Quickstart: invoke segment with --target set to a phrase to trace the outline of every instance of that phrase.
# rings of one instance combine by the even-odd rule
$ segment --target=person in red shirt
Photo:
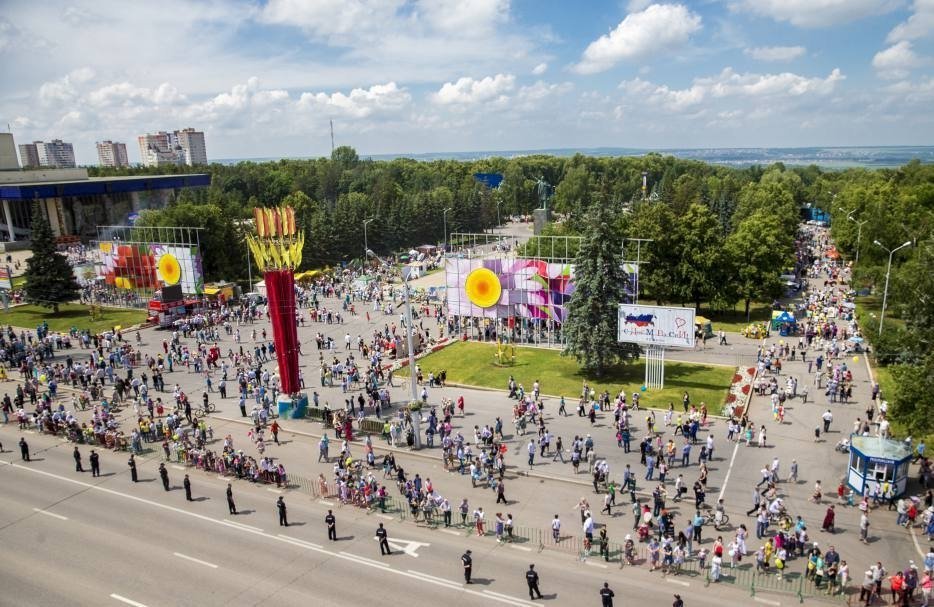
[[[270,428],[272,434],[276,445],[279,445],[278,434],[280,427],[277,422],[277,420],[274,420]]]

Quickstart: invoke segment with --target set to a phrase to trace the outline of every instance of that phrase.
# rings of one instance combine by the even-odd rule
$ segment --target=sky
[[[156,2],[116,0],[4,0],[0,14],[0,128],[11,128],[18,143],[59,138],[73,143],[79,164],[96,164],[95,140],[126,141],[131,162],[139,161],[138,134],[191,127],[204,131],[209,159],[327,155],[330,151],[329,121],[333,119],[336,145],[353,145],[361,155],[378,154],[586,147],[679,148],[934,145],[934,0],[683,0],[679,2],[573,0],[160,0]]]

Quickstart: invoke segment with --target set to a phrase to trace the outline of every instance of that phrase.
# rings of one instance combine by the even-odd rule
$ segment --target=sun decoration
[[[180,265],[175,256],[169,253],[165,253],[160,258],[158,264],[158,272],[161,279],[168,285],[174,285],[178,283],[181,277],[181,270]]]
[[[499,301],[502,291],[502,287],[499,278],[492,270],[485,268],[477,268],[468,274],[465,284],[465,290],[470,302],[479,307],[484,308],[488,308],[494,305]]]

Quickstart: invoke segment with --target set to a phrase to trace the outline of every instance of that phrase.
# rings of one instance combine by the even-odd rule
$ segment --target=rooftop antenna
[[[329,120],[330,126],[331,148],[332,156],[335,148],[334,139],[334,138],[333,119]]]

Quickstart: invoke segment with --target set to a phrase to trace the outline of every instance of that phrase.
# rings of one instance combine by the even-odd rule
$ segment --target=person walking
[[[21,453],[21,457],[23,461],[30,462],[30,457],[28,445],[24,438],[22,436],[19,443]]]
[[[278,435],[280,428],[279,424],[278,424],[277,420],[274,420],[270,427],[271,432],[275,443],[277,446],[280,445]]]
[[[613,607],[613,599],[615,594],[610,588],[608,582],[604,582],[603,586],[598,593],[600,594],[602,607]]]
[[[91,467],[92,477],[100,477],[100,470],[99,455],[96,451],[92,449],[89,456],[89,459]]]
[[[327,514],[325,518],[325,522],[327,527],[328,539],[332,541],[337,541],[336,526],[336,519],[331,510],[329,509]]]
[[[138,481],[138,476],[135,458],[134,454],[131,453],[128,462],[129,470],[130,468],[131,480],[132,482],[137,483]]]
[[[232,487],[229,482],[226,489],[226,496],[229,514],[236,515],[238,514],[233,497]]]
[[[530,564],[528,570],[525,575],[529,591],[530,599],[533,600],[536,598],[543,598],[539,588],[539,575],[534,569],[535,564]]]
[[[500,481],[497,486],[497,497],[496,504],[499,504],[501,502],[508,505],[508,501],[505,497],[505,485],[503,481]]]
[[[165,492],[170,490],[168,473],[164,463],[160,463],[159,468],[159,473]]]
[[[187,502],[193,501],[191,490],[191,484],[188,474],[184,474],[183,485],[185,492]]]
[[[279,522],[279,526],[288,526],[287,515],[287,509],[286,505],[282,496],[280,496],[277,501],[276,504],[278,512]]]
[[[746,513],[747,516],[750,516],[758,511],[760,507],[761,501],[761,496],[757,488],[753,488],[752,492],[753,494],[753,506]]]
[[[833,417],[831,410],[827,409],[825,413],[822,415],[823,427],[823,433],[826,434],[829,432],[830,427]]]
[[[376,531],[376,537],[379,543],[380,555],[391,555],[391,551],[388,542],[388,533],[384,527],[383,523],[379,523],[378,528]]]
[[[472,566],[472,559],[471,554],[473,553],[469,549],[464,552],[461,558],[464,570],[464,576],[466,584],[471,584]]]
[[[77,446],[74,446],[73,457],[75,462],[76,472],[84,472],[81,459],[81,455]]]

